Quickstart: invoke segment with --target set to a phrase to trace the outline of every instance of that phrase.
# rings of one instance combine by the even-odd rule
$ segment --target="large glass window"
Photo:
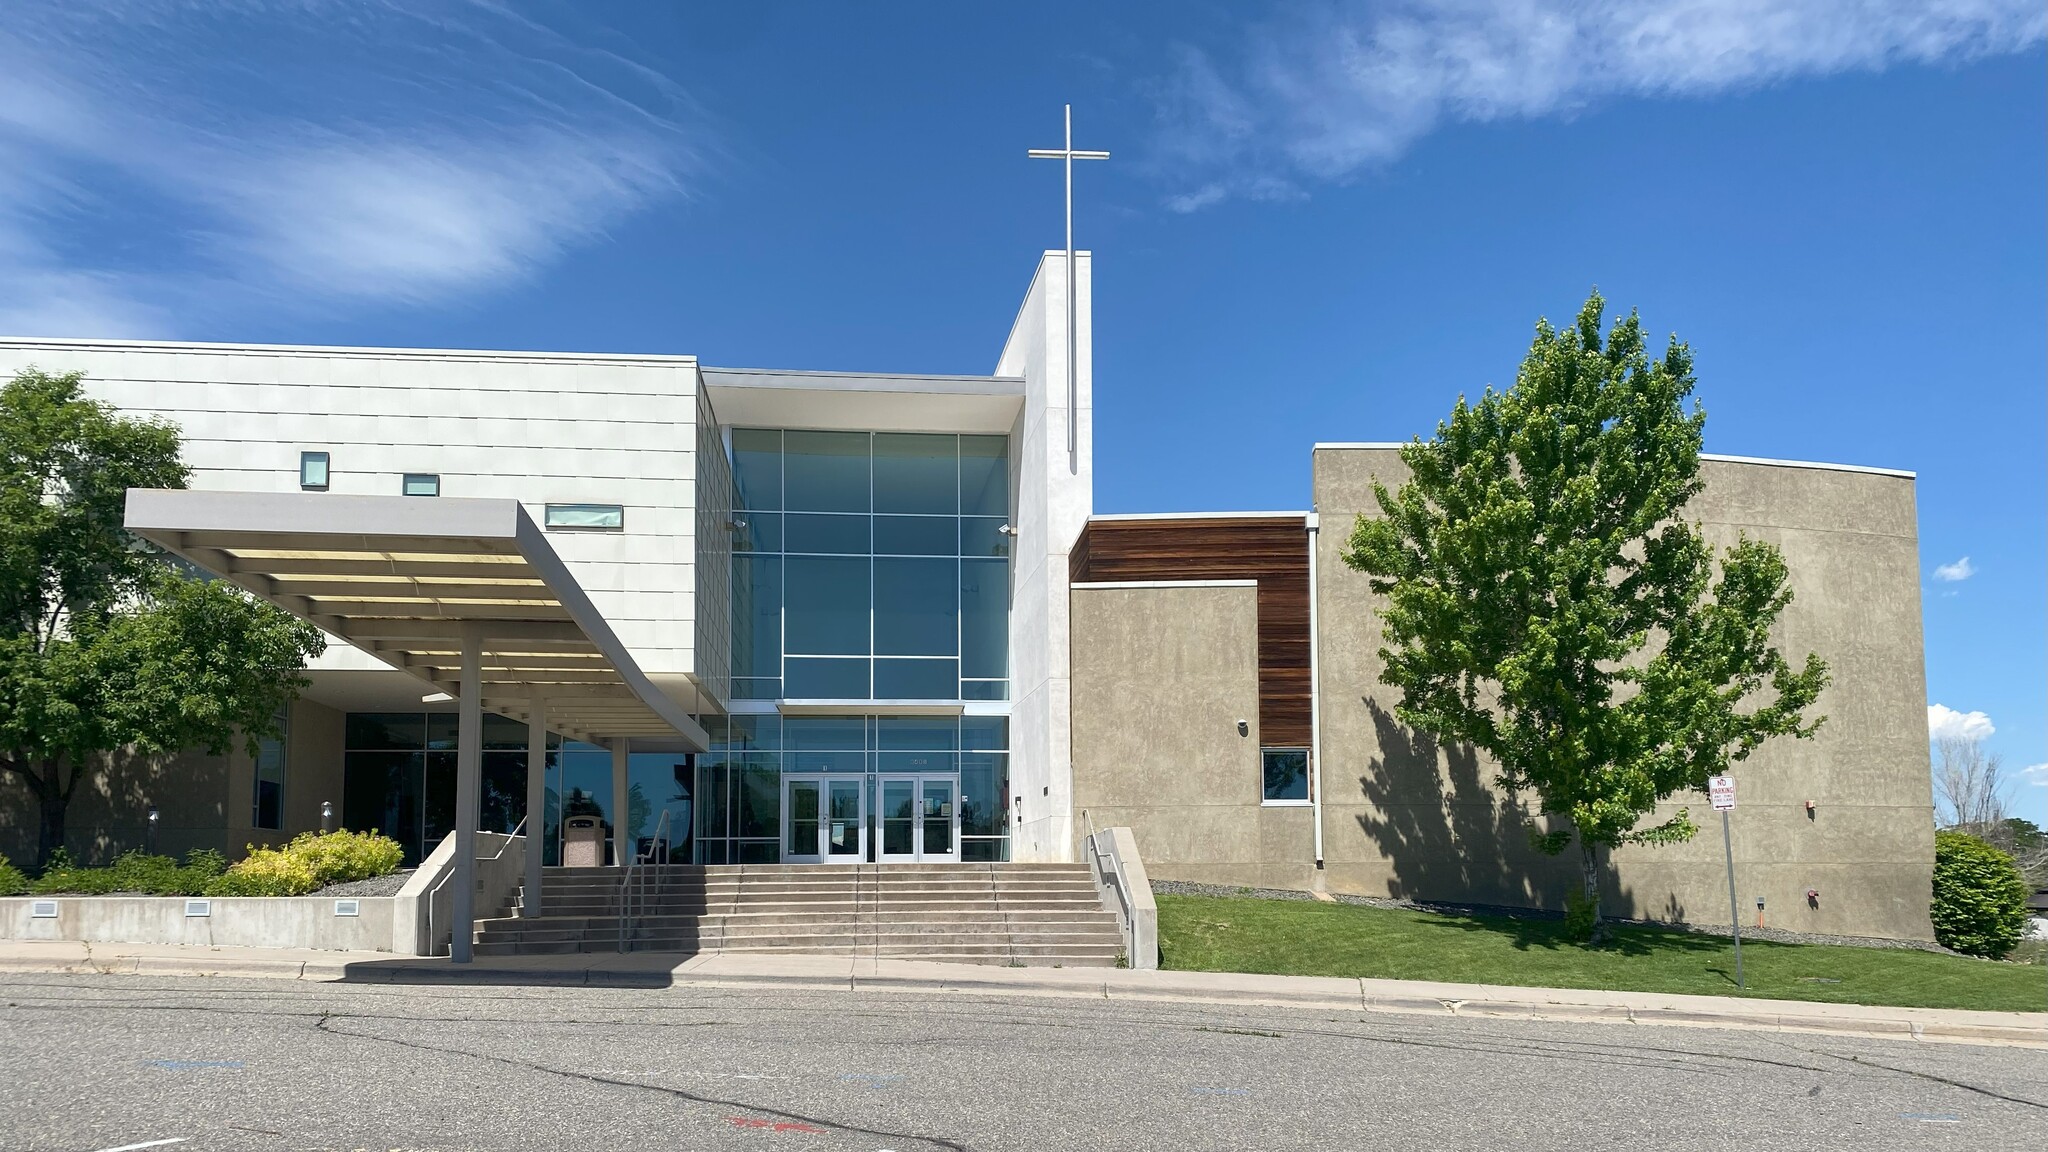
[[[1299,748],[1266,748],[1262,750],[1263,801],[1270,804],[1306,803],[1310,801],[1308,750]]]
[[[419,863],[455,826],[457,716],[443,713],[349,713],[345,719],[341,825],[353,831],[377,831],[400,842],[408,866]],[[483,716],[479,829],[507,834],[526,817],[526,723],[488,713]],[[551,752],[544,830],[553,853],[563,801]],[[603,780],[609,781],[608,752],[604,756]],[[557,738],[550,736],[550,749],[558,746]]]
[[[733,429],[731,443],[735,491],[731,688],[735,699],[880,699],[1007,700],[1011,506],[1007,439],[1002,436]]]
[[[289,735],[289,713],[280,713],[276,718],[277,736],[260,740],[254,766],[254,785],[252,825],[256,829],[278,830],[283,828],[283,797]]]

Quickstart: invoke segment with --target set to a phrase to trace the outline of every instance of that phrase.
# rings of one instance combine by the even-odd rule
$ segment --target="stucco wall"
[[[1830,663],[1833,680],[1817,707],[1829,719],[1813,741],[1774,740],[1735,770],[1740,801],[1732,825],[1743,922],[1754,923],[1756,897],[1765,898],[1767,925],[1803,931],[1923,939],[1932,937],[1927,913],[1932,833],[1914,488],[1909,476],[1709,458],[1702,466],[1707,488],[1688,511],[1718,548],[1744,532],[1777,545],[1788,559],[1794,595],[1774,638],[1796,664],[1810,650]],[[1380,626],[1367,578],[1343,566],[1341,552],[1357,515],[1372,509],[1371,478],[1396,486],[1406,474],[1393,448],[1319,448],[1315,454],[1315,494],[1323,525],[1318,557],[1325,828],[1330,889],[1378,895],[1559,907],[1576,860],[1543,857],[1528,848],[1521,815],[1492,791],[1492,767],[1467,753],[1439,750],[1416,738],[1391,715],[1396,693],[1379,682]],[[1688,805],[1704,832],[1688,845],[1620,850],[1609,878],[1610,907],[1643,916],[1726,924],[1728,911],[1720,838],[1704,796],[1677,796],[1666,810]],[[1819,890],[1818,907],[1809,907],[1806,890]]]
[[[1071,593],[1075,813],[1086,812],[1096,828],[1129,826],[1146,869],[1156,879],[1303,888],[1313,870],[1309,808],[1261,806],[1256,583],[1247,581],[1148,585],[1074,585]]]

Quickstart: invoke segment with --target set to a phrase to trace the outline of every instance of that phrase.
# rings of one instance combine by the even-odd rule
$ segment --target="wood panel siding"
[[[1269,747],[1309,747],[1311,743],[1311,701],[1307,542],[1305,518],[1296,515],[1201,518],[1133,519],[1091,518],[1070,554],[1070,578],[1076,583],[1216,580],[1257,580],[1260,743]]]

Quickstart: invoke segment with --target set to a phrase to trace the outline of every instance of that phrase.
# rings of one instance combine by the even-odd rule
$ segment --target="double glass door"
[[[877,860],[881,862],[955,862],[959,861],[959,779],[956,774],[884,776],[878,777],[879,837]]]
[[[795,863],[862,863],[866,858],[865,776],[787,775],[783,776],[783,861]]]

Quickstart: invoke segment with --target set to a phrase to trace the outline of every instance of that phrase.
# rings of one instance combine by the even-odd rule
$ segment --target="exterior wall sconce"
[[[1818,909],[1819,905],[1819,898],[1820,894],[1816,888],[1808,888],[1805,893],[1809,908]]]
[[[1816,805],[1813,800],[1807,799],[1804,805],[1806,815],[1811,822],[1816,819]]]
[[[727,526],[729,530],[737,532],[745,532],[748,528],[748,522],[742,519],[735,518],[728,521]]]
[[[1242,737],[1248,736],[1249,732],[1248,720],[1241,719],[1236,722],[1237,733]]]
[[[1000,534],[1011,537],[1017,536],[1017,530],[1007,522],[998,526],[997,530]]]
[[[1023,822],[1022,810],[1023,798],[1019,795],[1015,800],[1016,815],[1015,816],[1016,823],[1021,826]]]

